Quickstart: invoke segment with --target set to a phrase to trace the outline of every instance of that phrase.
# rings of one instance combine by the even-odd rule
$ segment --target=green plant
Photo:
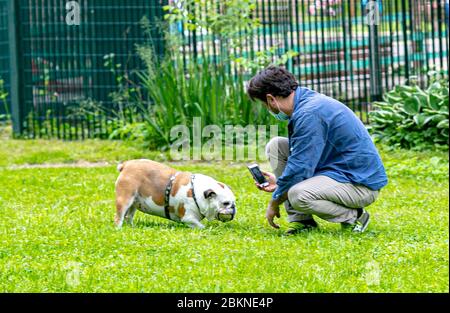
[[[435,72],[431,72],[429,86],[425,89],[420,88],[415,81],[411,81],[411,85],[396,86],[393,90],[384,94],[383,98],[384,102],[376,102],[373,104],[374,110],[369,113],[370,121],[370,125],[369,129],[376,139],[381,141],[391,146],[418,150],[434,148],[443,149],[448,149],[449,131],[449,87],[448,78],[440,78]]]
[[[146,121],[164,141],[166,147],[171,143],[170,131],[174,126],[182,124],[190,127],[194,117],[201,117],[202,126],[209,125],[258,125],[269,125],[271,119],[262,106],[252,102],[246,94],[245,81],[246,75],[267,65],[274,59],[285,63],[295,54],[290,52],[278,57],[276,49],[272,48],[264,52],[258,52],[256,58],[251,60],[236,53],[245,40],[249,40],[249,33],[258,23],[251,15],[254,6],[251,1],[224,1],[221,12],[211,12],[207,15],[196,12],[209,5],[204,1],[186,1],[184,6],[177,8],[169,6],[164,8],[169,12],[166,16],[166,23],[160,25],[165,37],[166,53],[162,58],[155,54],[150,37],[149,44],[138,46],[137,51],[146,66],[145,70],[138,74],[142,88],[137,102]],[[181,35],[170,31],[170,24],[182,21],[188,29],[205,30],[229,48],[221,51],[221,58],[214,62],[205,55],[197,59],[191,55],[187,57],[180,52]],[[146,33],[150,33],[148,20],[144,19],[140,22]],[[242,70],[232,71],[233,68]]]
[[[200,35],[198,40],[202,41],[202,47],[201,58],[216,59],[225,66],[242,74],[252,74],[272,63],[278,65],[285,64],[293,57],[299,54],[292,50],[284,51],[276,44],[264,50],[253,52],[255,44],[254,39],[262,24],[259,19],[255,17],[256,0],[182,0],[165,6],[164,9],[167,13],[164,18],[170,24],[181,23],[185,29]],[[182,36],[178,33],[172,32],[172,36]],[[220,50],[215,53],[217,42]],[[178,39],[177,49],[182,41]]]
[[[4,80],[0,78],[0,102],[2,103],[4,110],[5,114],[0,114],[0,120],[4,119],[9,120],[10,118],[9,108],[8,105],[7,100],[8,94],[4,86]]]
[[[158,24],[165,39],[165,55],[161,57],[155,53],[151,35],[153,30],[147,18],[142,18],[140,24],[148,38],[147,44],[137,46],[137,52],[145,64],[145,70],[140,72],[134,71],[138,76],[134,83],[130,77],[134,76],[122,70],[122,65],[114,62],[114,54],[105,56],[105,65],[114,74],[118,89],[109,95],[118,107],[118,114],[110,121],[110,125],[114,125],[110,138],[141,140],[149,146],[156,146],[162,149],[168,148],[171,142],[170,131],[177,125],[192,126],[194,117],[200,117],[202,125],[240,125],[244,126],[257,124],[268,125],[271,119],[262,106],[251,102],[246,93],[245,80],[249,73],[257,71],[275,60],[276,64],[286,63],[295,53],[290,51],[280,56],[279,50],[274,47],[257,53],[255,58],[244,57],[242,47],[253,37],[249,36],[259,22],[251,16],[254,9],[254,0],[239,1],[229,0],[221,3],[221,10],[199,15],[199,11],[212,4],[206,1],[193,1],[187,0],[165,8],[167,12],[166,21]],[[211,42],[218,38],[222,47],[219,60],[214,60],[203,53],[197,59],[191,54],[186,55],[181,53],[182,35],[170,30],[172,23],[182,22],[188,29],[200,31],[205,30],[213,37],[203,40]],[[123,118],[125,110],[133,111],[131,121]]]
[[[145,109],[144,119],[165,139],[166,143],[170,143],[170,130],[175,126],[180,124],[191,126],[193,117],[202,117],[202,125],[224,125],[228,124],[241,125],[264,123],[268,122],[269,118],[267,114],[263,114],[263,108],[251,102],[246,93],[242,75],[235,78],[229,75],[223,65],[213,65],[206,61],[201,64],[190,62],[184,66],[181,60],[175,56],[160,61],[155,57],[150,47],[139,47],[138,52],[146,64],[146,70],[139,75],[150,104]]]

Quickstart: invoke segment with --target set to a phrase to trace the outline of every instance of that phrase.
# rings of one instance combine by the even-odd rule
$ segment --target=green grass
[[[91,162],[117,162],[123,160],[138,158],[148,158],[160,160],[166,159],[166,154],[160,152],[145,150],[129,142],[113,141],[106,142],[101,140],[69,141],[65,142],[57,140],[2,140],[0,135],[0,166],[4,167],[8,166],[26,164],[65,163],[74,163],[82,161]]]
[[[210,175],[230,185],[237,196],[238,215],[231,223],[209,222],[205,230],[192,230],[182,225],[137,212],[134,227],[126,226],[120,230],[113,228],[114,205],[114,183],[117,176],[114,161],[138,157],[159,157],[160,153],[144,151],[132,145],[116,142],[87,141],[83,142],[0,140],[0,288],[0,292],[448,292],[449,261],[448,248],[448,155],[438,152],[381,151],[391,180],[376,203],[369,207],[373,220],[366,233],[358,235],[341,232],[338,225],[320,221],[321,230],[289,238],[281,237],[282,231],[270,228],[264,218],[266,204],[270,197],[256,189],[244,164],[228,164],[225,171],[223,163],[177,163],[174,167]],[[95,168],[10,168],[12,164],[74,162],[81,159],[94,162],[101,161],[111,162],[110,166]],[[282,228],[288,226],[283,213],[281,221]]]

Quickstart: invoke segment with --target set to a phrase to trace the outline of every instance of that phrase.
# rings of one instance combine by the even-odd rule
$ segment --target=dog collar
[[[171,220],[170,215],[169,205],[170,197],[171,189],[172,191],[173,182],[178,174],[180,173],[178,172],[174,173],[176,174],[171,175],[171,176],[165,190],[165,203],[164,205],[165,215],[167,219]]]
[[[179,173],[179,172],[174,173],[176,174],[171,175],[171,176],[165,190],[165,203],[164,205],[165,215],[167,219],[171,220],[169,208],[170,194],[172,189],[173,183],[176,177]],[[200,208],[195,195],[194,184],[195,174],[191,174],[191,183],[192,195],[195,203],[201,215],[201,213]]]
[[[200,208],[197,201],[195,194],[194,185],[195,174],[192,174],[191,177],[191,183],[192,195],[195,203],[197,207],[199,212],[201,213]]]

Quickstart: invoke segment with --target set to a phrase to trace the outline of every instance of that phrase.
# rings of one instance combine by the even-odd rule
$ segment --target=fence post
[[[369,37],[370,43],[369,47],[370,59],[370,89],[371,101],[377,101],[381,100],[382,96],[382,76],[380,62],[380,52],[378,30],[378,26],[381,21],[380,10],[380,1],[374,0],[370,1],[366,4],[365,14],[366,14],[366,22],[369,28]]]
[[[18,62],[19,52],[19,39],[18,37],[19,33],[20,21],[18,21],[19,11],[18,0],[8,0],[8,19],[9,47],[10,69],[10,89],[11,109],[11,113],[13,124],[13,130],[14,136],[22,134],[23,128],[22,112],[20,76],[19,61]]]

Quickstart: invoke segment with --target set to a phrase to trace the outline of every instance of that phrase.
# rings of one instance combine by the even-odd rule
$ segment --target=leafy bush
[[[242,76],[235,77],[228,74],[224,66],[209,64],[206,60],[201,64],[191,62],[185,65],[179,60],[169,57],[161,61],[154,57],[151,48],[141,46],[139,53],[146,64],[147,68],[140,76],[144,91],[148,98],[149,105],[144,108],[144,118],[168,144],[170,140],[170,130],[177,125],[191,126],[194,117],[201,117],[202,125],[217,125],[222,126],[228,124],[238,125],[257,124],[266,124],[269,120],[269,115],[263,112],[264,108],[251,102],[246,93]]]
[[[448,79],[440,78],[434,73],[430,73],[430,84],[426,89],[422,89],[414,82],[410,85],[397,86],[392,90],[383,95],[383,102],[374,102],[374,110],[369,113],[370,123],[369,129],[376,139],[390,146],[418,150],[437,148],[438,149],[448,149],[449,131],[449,89]]]
[[[10,117],[7,100],[8,94],[5,89],[4,86],[4,79],[3,81],[0,77],[0,105],[2,105],[4,110],[5,114],[0,114],[0,120],[6,119],[6,120],[10,119]]]
[[[257,0],[179,0],[163,7],[166,12],[164,18],[170,25],[182,25],[184,29],[191,33],[204,34],[200,38],[203,48],[200,56],[189,49],[184,49],[183,52],[187,58],[213,59],[238,72],[250,75],[265,67],[271,63],[279,65],[287,63],[293,57],[297,56],[298,52],[284,49],[280,43],[276,43],[264,50],[256,51],[248,47],[255,47],[255,33],[260,32],[263,25],[257,15]],[[177,51],[186,42],[179,39],[177,47]],[[171,33],[176,36],[181,34],[176,32]]]
[[[263,106],[253,103],[246,94],[245,80],[252,74],[270,64],[285,64],[296,54],[291,50],[280,56],[274,47],[256,54],[254,60],[236,53],[246,41],[251,39],[250,33],[256,25],[249,16],[254,9],[253,0],[246,0],[244,4],[234,0],[227,0],[227,11],[220,13],[208,14],[208,21],[200,19],[191,19],[192,15],[171,6],[166,7],[166,23],[160,24],[165,40],[165,53],[163,57],[156,53],[150,36],[147,43],[137,47],[137,52],[146,67],[143,71],[133,71],[133,75],[121,74],[121,64],[114,64],[114,54],[105,56],[105,64],[115,75],[118,87],[116,92],[111,94],[114,103],[123,109],[137,108],[140,117],[132,122],[125,121],[116,123],[117,127],[110,136],[111,139],[129,139],[134,140],[138,138],[149,146],[156,146],[162,149],[169,147],[171,142],[170,133],[174,126],[181,125],[192,127],[194,117],[201,117],[201,126],[214,125],[221,127],[225,125],[269,125],[272,119]],[[220,49],[218,57],[209,55],[204,51],[198,56],[179,48],[184,44],[182,34],[171,31],[171,24],[182,21],[188,29],[207,29],[214,39],[207,39],[213,43],[217,39],[225,49]],[[189,1],[183,9],[197,10],[207,5],[205,1]],[[144,17],[140,23],[147,34],[151,34],[150,22]],[[239,25],[231,21],[242,15],[243,19]],[[248,30],[247,34],[241,34],[240,28]],[[137,77],[134,82],[130,79],[135,73]]]

